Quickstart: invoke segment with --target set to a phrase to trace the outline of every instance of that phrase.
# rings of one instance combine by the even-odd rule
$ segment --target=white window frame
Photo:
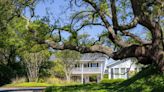
[[[124,78],[125,80],[126,76],[126,68],[120,68],[121,78]],[[123,71],[121,70],[124,69]]]
[[[114,74],[113,72],[114,76],[114,79],[117,79],[121,77],[119,76],[120,74],[119,75],[120,70],[119,72],[120,68],[114,68]],[[118,73],[116,73],[116,69],[118,69]],[[117,76],[117,77],[116,78],[116,76]]]

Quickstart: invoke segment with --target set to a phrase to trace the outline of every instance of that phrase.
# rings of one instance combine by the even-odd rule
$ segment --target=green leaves
[[[50,29],[48,25],[39,20],[37,20],[33,22],[29,25],[29,31],[31,31],[31,33],[37,37],[42,38],[44,39],[47,34],[48,34]]]
[[[80,58],[80,53],[75,51],[65,50],[64,51],[60,51],[56,53],[56,55],[59,59],[66,60],[79,60]]]
[[[100,3],[100,11],[106,13],[108,15],[110,15],[108,3],[107,4],[106,0],[102,0]]]

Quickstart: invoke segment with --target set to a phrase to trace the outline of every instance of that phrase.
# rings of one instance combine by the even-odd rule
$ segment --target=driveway
[[[26,88],[0,88],[0,92],[44,92],[44,89],[47,87],[30,87]]]

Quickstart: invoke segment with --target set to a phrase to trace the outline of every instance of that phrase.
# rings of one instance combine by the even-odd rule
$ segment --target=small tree
[[[65,50],[64,51],[60,51],[56,53],[56,55],[58,59],[57,58],[57,63],[60,64],[62,70],[64,71],[65,75],[67,81],[70,81],[72,70],[74,68],[75,64],[77,64],[79,61],[80,57],[80,53],[75,51]]]
[[[49,52],[48,52],[44,50],[43,50],[39,52],[31,53],[27,52],[22,55],[23,59],[23,63],[25,64],[27,71],[27,76],[29,81],[32,82],[37,81],[38,80],[40,68],[43,62],[46,61],[47,61],[47,60],[49,56]]]

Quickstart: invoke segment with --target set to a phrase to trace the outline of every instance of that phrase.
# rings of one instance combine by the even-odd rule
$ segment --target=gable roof
[[[81,55],[80,61],[88,62],[91,61],[97,61],[95,62],[99,61],[97,62],[104,61],[106,60],[106,56],[104,54],[96,53],[85,53],[87,54],[82,54],[82,57]],[[49,59],[49,61],[53,61],[58,58],[54,55],[56,54],[52,54]]]
[[[125,62],[129,59],[120,60],[116,60],[110,59],[108,65],[107,63],[107,68],[120,64]]]

